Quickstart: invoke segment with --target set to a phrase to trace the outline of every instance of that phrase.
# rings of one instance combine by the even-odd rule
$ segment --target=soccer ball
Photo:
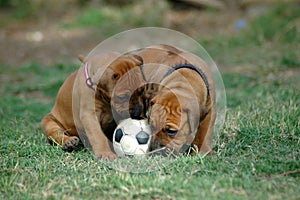
[[[121,157],[128,156],[140,155],[144,155],[148,152],[151,139],[151,130],[149,124],[148,126],[147,120],[137,120],[129,118],[122,121],[121,122],[116,128],[114,132],[113,139],[113,146],[115,151],[117,155]]]

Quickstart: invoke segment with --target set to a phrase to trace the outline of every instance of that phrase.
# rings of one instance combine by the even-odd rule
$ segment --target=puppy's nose
[[[143,119],[144,116],[143,111],[143,107],[140,105],[134,105],[134,107],[130,109],[130,115],[132,119],[139,119],[137,120]]]
[[[115,137],[115,141],[119,143],[120,142],[122,137],[123,137],[124,134],[121,128],[120,128],[116,130]]]
[[[136,138],[139,144],[147,144],[150,138],[150,137],[146,132],[142,131],[140,131],[136,136]]]

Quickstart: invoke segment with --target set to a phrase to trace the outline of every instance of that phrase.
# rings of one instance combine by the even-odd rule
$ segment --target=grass
[[[202,40],[201,43],[211,54],[215,56],[217,61],[223,65],[242,64],[250,64],[255,63],[255,65],[261,68],[267,68],[271,65],[277,67],[276,69],[288,67],[299,67],[300,63],[300,50],[298,46],[300,39],[299,30],[300,32],[299,22],[300,16],[299,5],[292,6],[288,4],[283,4],[276,7],[270,12],[251,21],[247,29],[241,31],[237,36],[233,36],[229,38],[227,36],[221,37],[216,37],[212,39]]]
[[[254,42],[251,27],[237,36],[210,39],[202,42],[203,46],[207,48],[213,58],[226,67],[223,76],[227,94],[228,110],[225,125],[215,148],[217,155],[204,157],[199,156],[189,157],[182,156],[170,164],[155,171],[144,173],[127,173],[116,170],[105,163],[95,160],[91,154],[85,149],[70,153],[64,152],[58,147],[48,145],[38,124],[45,113],[49,112],[54,103],[54,98],[59,87],[70,72],[79,67],[75,65],[59,64],[47,67],[34,64],[20,67],[11,67],[1,66],[0,73],[0,199],[201,199],[299,199],[300,171],[300,114],[299,81],[300,69],[299,60],[300,51],[295,44],[299,44],[299,37],[289,38],[290,42],[274,37]],[[262,17],[276,16],[277,23],[268,29],[279,24],[284,27],[285,16],[274,12]],[[288,7],[283,13],[294,15],[293,8]],[[264,31],[264,27],[269,24],[257,25],[255,20],[251,26],[257,26]],[[294,18],[285,23],[293,23]],[[285,35],[284,30],[278,34]]]
[[[70,22],[64,23],[62,27],[69,29],[81,27],[94,27],[98,28],[101,27],[101,33],[104,35],[109,36],[132,28],[150,26],[162,26],[164,16],[169,7],[168,3],[165,1],[161,1],[149,0],[147,1],[137,1],[136,3],[123,6],[119,7],[113,6],[108,5],[94,8],[89,6],[83,8],[81,14],[77,18]]]

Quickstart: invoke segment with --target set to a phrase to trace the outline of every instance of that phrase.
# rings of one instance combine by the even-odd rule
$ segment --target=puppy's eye
[[[112,75],[112,79],[115,80],[119,78],[119,74],[116,73]]]
[[[178,130],[176,129],[171,128],[170,126],[166,126],[165,129],[166,134],[170,136],[170,137],[174,137],[178,132]]]

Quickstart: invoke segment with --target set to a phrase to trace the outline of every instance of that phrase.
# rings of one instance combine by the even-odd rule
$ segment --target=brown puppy
[[[142,62],[139,57],[131,55],[121,55],[114,53],[107,53],[89,58],[88,60],[84,60],[85,67],[81,68],[70,75],[61,87],[57,95],[55,104],[51,112],[44,117],[41,124],[46,137],[50,143],[56,143],[62,146],[63,149],[70,150],[76,148],[80,141],[79,136],[80,134],[83,143],[91,148],[94,154],[99,158],[106,158],[113,159],[116,157],[110,147],[109,143],[116,125],[112,115],[110,103],[111,95],[115,85],[122,75],[133,68],[139,66]]]
[[[164,146],[177,152],[182,151],[186,143],[195,145],[201,153],[213,153],[211,146],[212,137],[216,114],[215,91],[212,77],[209,69],[203,61],[197,56],[191,53],[183,51],[175,47],[167,45],[155,45],[134,53],[144,58],[144,66],[140,69],[145,81],[145,85],[136,90],[131,97],[129,105],[132,118],[143,118],[148,117],[149,121],[155,133],[152,138],[151,151]],[[178,66],[177,70],[169,69]],[[148,109],[150,111],[148,116]]]

